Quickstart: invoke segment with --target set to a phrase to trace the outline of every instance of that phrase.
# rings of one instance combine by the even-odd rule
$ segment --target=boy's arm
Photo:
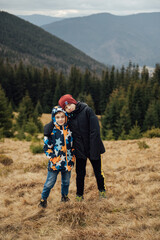
[[[50,159],[54,158],[56,156],[54,151],[53,148],[53,143],[51,139],[51,134],[53,130],[53,126],[54,127],[52,120],[51,122],[45,125],[44,128],[44,148],[43,146],[46,156]]]
[[[44,144],[43,148],[45,153],[48,158],[51,158],[48,149],[49,151],[49,148],[52,152],[53,150],[51,150],[52,148],[53,146],[51,142],[50,137],[44,136]]]
[[[100,155],[101,149],[103,144],[100,137],[100,129],[99,122],[97,117],[91,108],[89,108],[88,113],[89,120],[90,132],[90,137],[89,135],[90,141],[90,158],[93,160],[98,160]]]
[[[44,136],[50,136],[53,130],[54,125],[52,121],[50,122],[44,126]]]
[[[45,135],[44,140],[44,148],[43,146],[44,150],[44,151],[48,159],[49,158],[51,160],[55,158],[56,157],[57,157],[53,148],[53,142],[50,137],[46,137]]]

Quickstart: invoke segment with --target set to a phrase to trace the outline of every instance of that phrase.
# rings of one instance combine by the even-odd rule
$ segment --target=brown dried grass
[[[75,181],[75,167],[72,171],[70,190],[70,202],[62,203],[60,201],[61,180],[59,174],[57,182],[48,199],[48,207],[45,209],[39,209],[38,204],[41,196],[41,192],[47,175],[47,162],[45,154],[32,154],[29,149],[31,143],[24,141],[14,141],[10,139],[6,139],[0,143],[1,152],[7,157],[13,160],[13,164],[6,166],[0,162],[0,186],[1,190],[0,195],[0,239],[6,240],[17,239],[27,240],[38,239],[48,240],[52,239],[57,240],[99,240],[103,239],[108,240],[159,240],[160,232],[160,138],[153,139],[144,139],[149,148],[144,149],[140,149],[136,140],[118,141],[104,141],[106,152],[102,157],[104,175],[106,180],[107,194],[108,198],[103,200],[99,200],[95,178],[89,160],[87,164],[87,171],[85,185],[85,200],[81,203],[75,202],[75,194],[76,190]]]

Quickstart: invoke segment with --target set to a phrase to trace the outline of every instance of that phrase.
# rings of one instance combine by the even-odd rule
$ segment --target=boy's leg
[[[106,190],[105,186],[104,177],[102,169],[101,156],[100,156],[99,160],[90,160],[91,163],[93,168],[97,183],[98,189],[101,193],[102,192]]]
[[[78,159],[77,157],[76,162],[76,180],[77,190],[76,195],[79,196],[83,196],[84,192],[84,181],[86,173],[86,167],[87,159]]]
[[[61,172],[61,190],[62,198],[64,195],[64,197],[68,195],[69,189],[70,179],[71,175],[71,171],[64,171],[66,172]]]
[[[44,185],[43,190],[41,195],[43,200],[46,200],[47,199],[49,195],[51,190],[55,184],[57,179],[57,176],[59,172],[57,171],[48,171],[48,173],[46,181]]]

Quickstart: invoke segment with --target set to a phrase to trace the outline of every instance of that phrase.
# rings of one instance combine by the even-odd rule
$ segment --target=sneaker
[[[61,197],[61,202],[66,202],[70,201],[69,197],[64,195],[64,196]]]
[[[107,198],[105,189],[104,191],[99,191],[99,198],[102,199],[103,198]]]
[[[45,200],[41,199],[39,205],[37,206],[44,208],[48,207],[47,206],[47,200]]]
[[[84,197],[83,199],[83,196],[76,195],[76,201],[79,202],[83,201]]]

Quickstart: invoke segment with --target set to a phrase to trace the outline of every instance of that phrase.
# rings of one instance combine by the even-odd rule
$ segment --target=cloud
[[[142,12],[149,12],[160,11],[160,0],[154,0],[150,1],[146,0],[130,0],[132,1],[126,0],[58,0],[60,1],[54,0],[11,0],[0,0],[1,11],[2,10],[8,11],[14,14],[33,14],[33,13],[64,17],[67,16],[79,16],[102,12],[109,12],[114,14],[121,15]]]

